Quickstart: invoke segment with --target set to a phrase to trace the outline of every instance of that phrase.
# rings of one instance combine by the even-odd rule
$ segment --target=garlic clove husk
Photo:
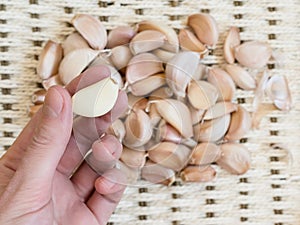
[[[45,90],[47,90],[51,87],[55,85],[63,86],[63,84],[61,80],[60,75],[55,75],[53,76],[52,76],[49,78],[42,81],[42,85]]]

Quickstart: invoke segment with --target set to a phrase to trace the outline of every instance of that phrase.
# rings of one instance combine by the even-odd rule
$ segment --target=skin
[[[34,225],[80,225],[86,224],[93,225],[106,224],[112,213],[120,200],[125,187],[124,175],[113,167],[121,154],[122,146],[116,138],[110,135],[101,136],[113,121],[124,112],[127,104],[127,98],[125,92],[120,92],[117,102],[113,109],[107,114],[97,118],[88,118],[78,117],[73,121],[71,102],[71,97],[76,91],[102,79],[110,75],[108,69],[102,66],[98,66],[88,70],[76,78],[65,88],[57,86],[51,87],[48,91],[44,105],[35,115],[20,134],[14,143],[0,160],[0,224],[13,225],[29,224]],[[97,163],[92,168],[84,159],[82,155],[92,148],[89,158]],[[97,165],[101,166],[101,171],[97,169]],[[101,173],[96,173],[95,170]]]

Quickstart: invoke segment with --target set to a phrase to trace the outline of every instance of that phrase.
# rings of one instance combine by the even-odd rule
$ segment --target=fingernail
[[[56,89],[55,87],[52,87],[48,90],[43,107],[43,112],[44,116],[51,118],[57,118],[61,112],[63,107],[63,99],[61,95]]]

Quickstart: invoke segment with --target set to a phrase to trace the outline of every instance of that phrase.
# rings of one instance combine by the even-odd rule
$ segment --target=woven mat
[[[289,114],[274,110],[268,113],[261,122],[260,129],[252,132],[243,140],[252,152],[253,162],[250,172],[241,176],[233,176],[219,169],[217,179],[213,182],[202,184],[182,184],[178,181],[174,186],[168,188],[158,185],[147,185],[143,181],[144,187],[129,187],[116,211],[110,219],[110,224],[218,224],[295,225],[300,224],[300,148],[299,142],[300,136],[300,30],[299,24],[300,6],[299,0],[254,0],[250,1],[240,0],[154,0],[148,1],[134,0],[0,0],[0,91],[0,152],[4,152],[12,143],[28,120],[27,111],[31,94],[40,87],[40,81],[35,72],[38,56],[45,41],[49,39],[60,41],[73,31],[68,21],[77,13],[87,13],[98,16],[108,29],[123,24],[130,24],[146,19],[163,21],[175,28],[182,28],[188,15],[199,11],[211,13],[217,19],[221,32],[220,42],[212,56],[208,56],[205,61],[207,64],[223,63],[222,46],[226,30],[231,24],[242,28],[241,40],[257,40],[268,41],[272,47],[282,54],[282,65],[271,61],[268,66],[273,74],[283,74],[287,76],[291,87],[294,104],[293,110]],[[246,108],[251,109],[252,93],[238,93],[238,99]]]

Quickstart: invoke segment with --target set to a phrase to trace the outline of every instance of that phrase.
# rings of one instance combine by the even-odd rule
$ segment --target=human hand
[[[125,93],[121,91],[116,104],[110,112],[103,116],[96,118],[77,117],[73,122],[71,96],[78,90],[111,75],[109,71],[105,66],[92,67],[75,79],[65,88],[56,86],[49,89],[42,109],[34,116],[21,133],[14,143],[0,160],[0,224],[11,225],[23,224],[76,225],[86,224],[93,225],[106,224],[108,220],[120,199],[125,188],[122,173],[113,167],[120,155],[122,147],[118,140],[109,134],[99,139],[112,122],[122,114],[127,104],[127,98]],[[91,156],[97,161],[107,166],[105,173],[100,176],[83,160],[83,155],[92,148]]]

